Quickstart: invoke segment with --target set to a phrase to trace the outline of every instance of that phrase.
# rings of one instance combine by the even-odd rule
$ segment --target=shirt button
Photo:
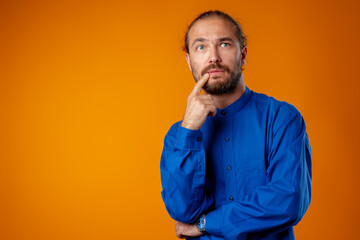
[[[229,198],[230,201],[233,201],[234,199],[231,195]]]
[[[229,165],[230,166],[227,166],[228,171],[231,171],[232,169],[233,168]]]
[[[221,113],[224,117],[226,115],[226,111],[222,110]]]
[[[225,140],[228,141],[231,139],[228,137],[226,137]]]
[[[197,140],[199,143],[201,141],[201,137],[198,137]]]

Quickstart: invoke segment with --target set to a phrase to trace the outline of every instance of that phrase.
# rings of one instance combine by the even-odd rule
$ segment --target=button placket
[[[225,117],[227,118],[223,118],[224,129],[222,137],[223,156],[224,162],[223,161],[224,166],[223,166],[225,177],[225,196],[228,202],[229,201],[234,201],[237,195],[237,191],[236,178],[235,174],[236,172],[234,168],[234,153],[233,130],[233,119],[231,118]]]

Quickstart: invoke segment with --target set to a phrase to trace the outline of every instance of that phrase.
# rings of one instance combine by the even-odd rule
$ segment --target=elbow
[[[171,218],[177,221],[185,223],[191,223],[195,222],[199,215],[199,213],[198,212],[194,212],[194,210],[189,207],[191,206],[186,206],[174,204],[166,204],[166,208]]]
[[[297,224],[304,216],[310,204],[311,200],[311,176],[307,173],[309,172],[304,172],[301,176],[298,181],[298,184],[291,188],[289,188],[290,190],[288,193],[288,198],[289,202],[288,207],[286,210],[286,215],[289,222],[293,226]]]
[[[285,215],[285,217],[287,225],[292,226],[293,226],[297,225],[300,220],[302,219],[303,215],[301,214],[300,213],[297,209],[292,209],[294,210],[288,211]]]
[[[189,223],[190,224],[195,222],[198,217],[197,217],[198,215],[197,214],[186,211],[179,211],[179,209],[173,208],[174,209],[167,208],[167,210],[171,218],[177,221],[185,223]]]
[[[310,204],[310,194],[306,194],[297,192],[290,198],[291,200],[289,205],[284,214],[286,217],[288,224],[294,226],[299,223],[300,220],[302,219],[306,212]]]
[[[171,197],[171,198],[166,197],[166,195],[164,191],[162,193],[163,200],[165,204],[166,209],[169,214],[171,218],[177,221],[185,223],[194,223],[201,213],[199,209],[199,207],[195,207],[198,205],[193,201],[185,201],[184,199]]]

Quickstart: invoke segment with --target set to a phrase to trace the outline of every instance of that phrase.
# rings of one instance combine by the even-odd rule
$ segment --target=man
[[[305,213],[310,203],[311,191],[311,151],[304,121],[300,113],[291,105],[252,91],[245,86],[242,68],[245,64],[247,52],[246,39],[240,25],[228,15],[219,11],[210,11],[202,14],[192,22],[186,34],[185,43],[186,59],[196,83],[187,100],[187,104],[183,120],[173,125],[165,137],[164,146],[161,162],[162,197],[169,214],[175,221],[176,236],[180,238],[195,239],[294,239],[293,226],[299,222]],[[204,95],[199,93],[204,88]]]

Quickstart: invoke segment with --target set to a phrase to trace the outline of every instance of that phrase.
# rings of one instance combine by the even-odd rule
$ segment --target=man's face
[[[188,37],[189,41],[189,53],[186,54],[186,59],[196,81],[197,81],[206,73],[210,74],[210,78],[203,88],[208,93],[214,95],[219,95],[233,92],[238,86],[242,73],[241,66],[245,63],[247,47],[244,47],[241,52],[239,40],[236,35],[235,27],[228,21],[216,17],[212,17],[207,19],[199,20],[191,27]]]

